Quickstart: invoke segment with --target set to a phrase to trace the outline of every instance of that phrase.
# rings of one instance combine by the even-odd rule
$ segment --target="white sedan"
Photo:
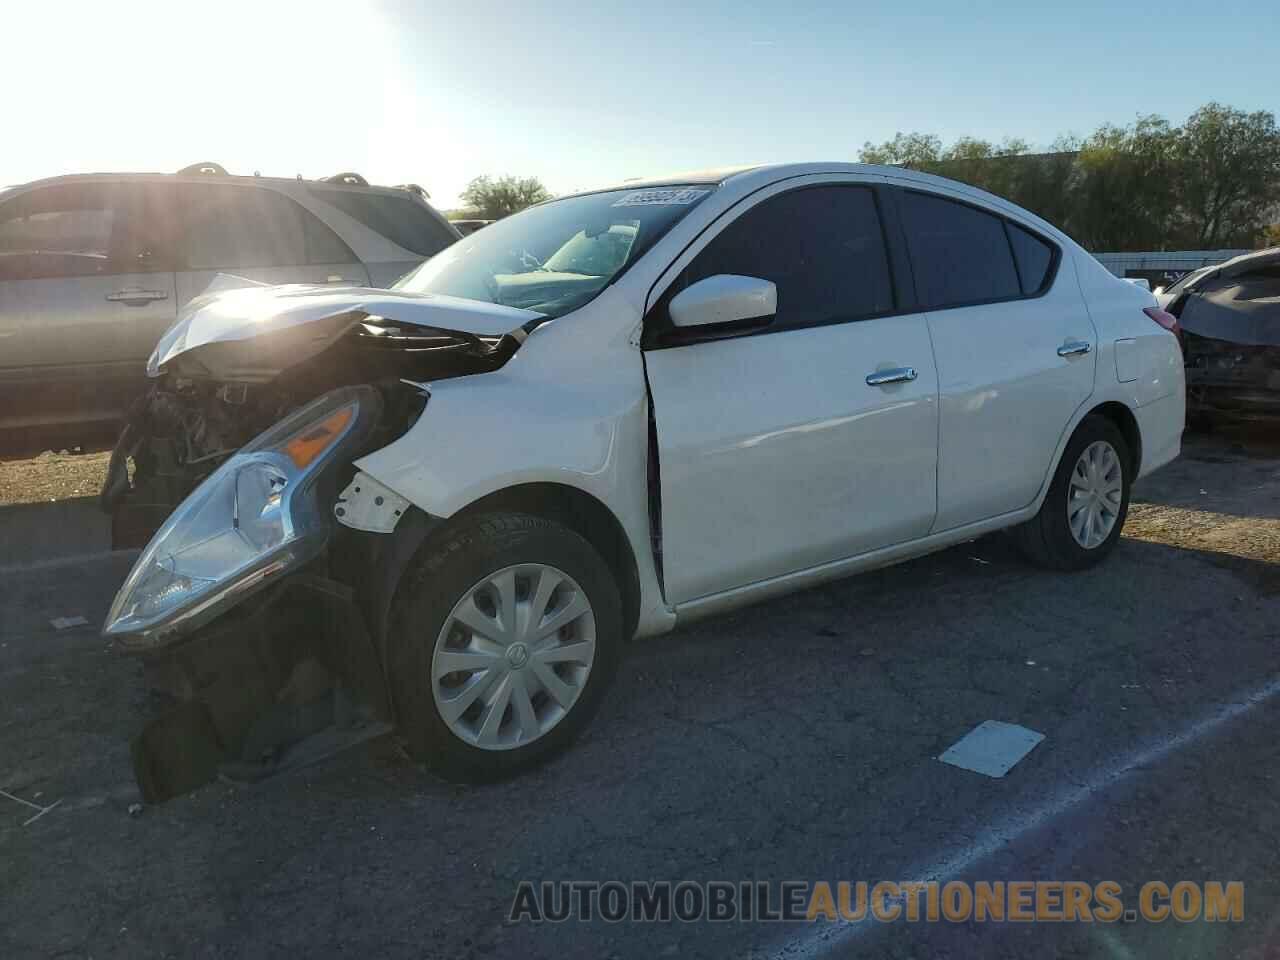
[[[397,375],[344,383],[276,423],[202,482],[153,538],[118,596],[104,630],[126,649],[156,656],[178,651],[227,622],[248,597],[316,572],[352,587],[396,724],[415,753],[448,776],[470,780],[507,776],[562,749],[598,708],[627,639],[659,635],[691,620],[942,548],[1007,528],[1035,562],[1074,571],[1103,559],[1120,539],[1133,481],[1177,457],[1184,417],[1183,374],[1175,322],[1146,291],[1116,278],[1055,227],[1006,201],[954,182],[897,168],[808,163],[711,171],[556,199],[490,225],[440,253],[389,291],[276,288],[206,298],[164,338],[151,363],[158,391],[213,380],[204,413],[259,391],[341,355],[348,371],[394,355]],[[406,394],[419,401],[408,420],[391,417]]]

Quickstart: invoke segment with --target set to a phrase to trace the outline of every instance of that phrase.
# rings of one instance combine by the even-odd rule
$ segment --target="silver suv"
[[[175,174],[86,174],[42,180],[0,192],[0,429],[120,420],[128,403],[145,389],[144,366],[159,337],[172,324],[183,305],[204,291],[219,272],[268,283],[331,283],[337,286],[385,286],[457,239],[459,234],[428,202],[420,186],[374,187],[357,174],[345,173],[320,181],[229,175],[217,164],[199,164]]]

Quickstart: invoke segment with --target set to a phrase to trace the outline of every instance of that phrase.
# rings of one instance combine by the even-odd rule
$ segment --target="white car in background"
[[[755,167],[682,176],[557,199],[485,227],[429,260],[390,291],[297,289],[232,292],[184,318],[153,358],[159,391],[204,377],[221,392],[250,368],[249,399],[322,357],[388,361],[360,384],[345,383],[294,411],[216,469],[166,521],[120,590],[104,630],[125,649],[171,661],[248,642],[247,617],[298,616],[309,604],[283,599],[300,576],[336,581],[352,595],[338,644],[387,683],[386,708],[417,756],[452,778],[485,779],[512,774],[564,747],[596,711],[628,638],[656,636],[697,618],[1011,528],[1031,559],[1056,570],[1077,570],[1102,560],[1119,541],[1133,481],[1177,457],[1185,413],[1179,343],[1151,294],[1115,277],[1056,228],[1010,203],[955,182],[895,168],[832,163]]]

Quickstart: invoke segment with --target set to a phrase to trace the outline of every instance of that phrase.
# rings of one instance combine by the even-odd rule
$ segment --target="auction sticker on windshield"
[[[709,190],[688,188],[665,188],[633,191],[625,194],[613,203],[614,207],[652,204],[669,205],[687,205],[695,203],[710,192]]]

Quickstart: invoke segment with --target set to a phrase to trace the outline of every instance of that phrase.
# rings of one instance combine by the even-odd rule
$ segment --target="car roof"
[[[370,184],[357,184],[304,179],[300,177],[278,177],[246,175],[197,173],[132,172],[112,172],[105,171],[58,175],[11,186],[5,189],[13,191],[67,183],[120,182],[150,182],[203,183],[242,185],[264,185],[291,188],[299,187],[361,192],[370,191],[400,195],[409,192],[401,187]]]
[[[1030,211],[994,194],[956,180],[899,166],[856,163],[844,161],[757,164],[714,168],[657,177],[630,179],[583,193],[597,193],[609,190],[644,189],[668,186],[709,185],[735,188],[735,192],[743,194],[779,181],[802,176],[841,174],[857,176],[886,177],[899,183],[938,188],[969,199],[1029,224],[1063,242],[1070,242],[1070,238],[1056,227]]]

